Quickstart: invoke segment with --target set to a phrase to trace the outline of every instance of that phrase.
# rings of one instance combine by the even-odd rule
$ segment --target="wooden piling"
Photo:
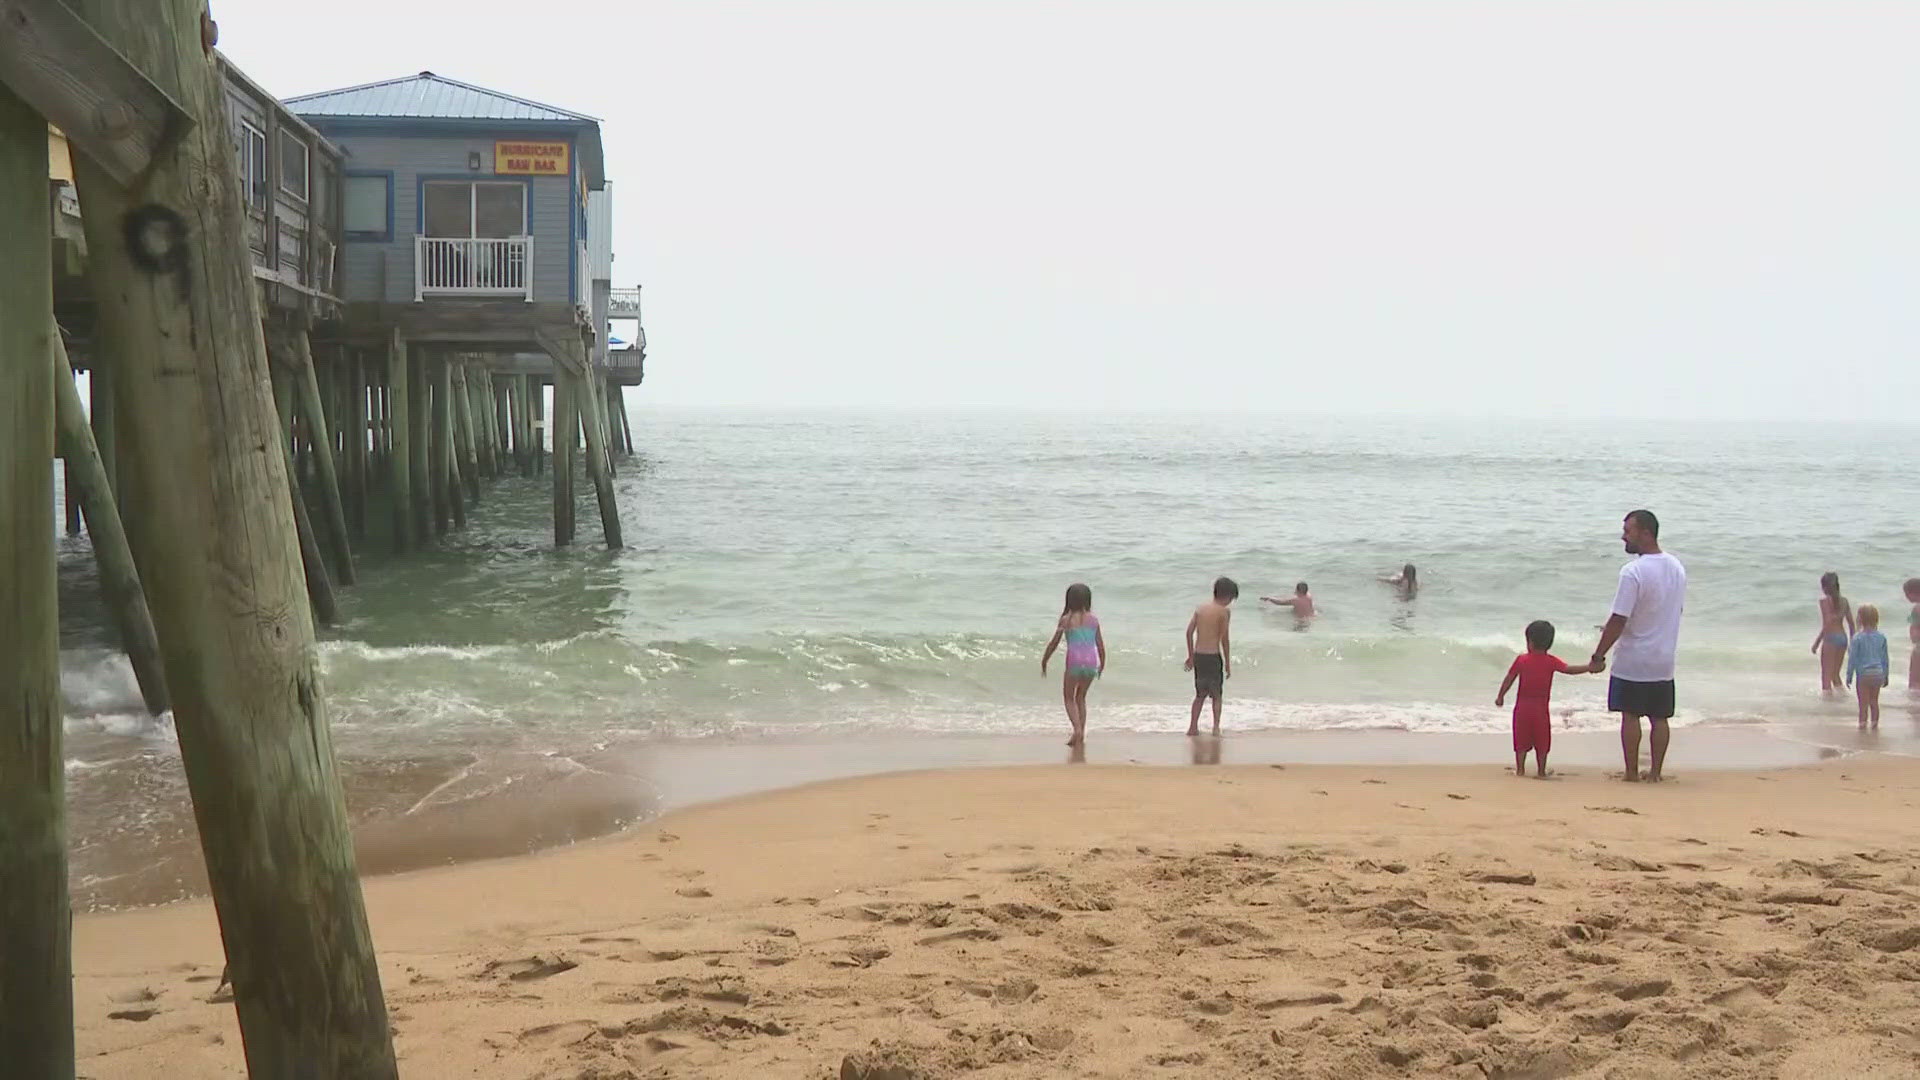
[[[631,456],[637,452],[637,446],[634,437],[630,414],[626,406],[623,387],[616,387],[617,400],[619,404],[619,415],[627,453]]]
[[[498,481],[505,473],[505,435],[501,421],[500,400],[494,373],[491,369],[482,368],[482,389],[481,400],[485,413],[488,439],[489,475],[491,479]]]
[[[0,1061],[20,1080],[70,1080],[75,1075],[69,905],[67,875],[53,504],[55,384],[52,347],[51,234],[46,121],[0,85],[0,234],[15,239],[0,266],[0,583],[0,742]]]
[[[554,499],[554,521],[555,543],[557,547],[570,546],[575,536],[575,514],[576,504],[573,485],[573,431],[577,426],[569,377],[562,371],[556,371],[553,412],[556,424],[553,433],[553,449],[552,468]]]
[[[118,498],[116,413],[112,377],[102,370],[97,355],[89,377],[90,421],[93,432],[93,439],[102,460],[109,485]]]
[[[451,366],[453,424],[455,448],[457,452],[460,478],[464,484],[469,505],[478,506],[481,498],[479,463],[480,456],[476,446],[471,393],[466,362],[457,360]]]
[[[495,433],[498,476],[504,476],[513,453],[512,438],[513,397],[512,390],[515,380],[512,376],[499,377],[490,372],[488,381],[492,399],[492,410]]]
[[[533,397],[538,388],[531,376],[525,375],[509,376],[514,384],[515,455],[523,476],[530,479],[536,475],[534,453],[536,446],[533,422]]]
[[[435,524],[438,532],[444,534],[455,524],[464,525],[464,509],[455,462],[451,380],[451,361],[444,353],[434,358],[431,374],[432,384],[432,457],[431,462]]]
[[[412,459],[406,418],[410,415],[409,396],[409,348],[397,325],[392,331],[389,342],[387,391],[390,482],[395,551],[403,554],[412,549],[420,535],[415,528],[411,483]]]
[[[297,394],[300,414],[308,429],[308,436],[325,528],[333,554],[333,565],[342,586],[352,586],[356,581],[349,533],[334,454],[334,440],[325,410],[307,327],[298,326],[289,335],[291,369],[288,373]]]
[[[529,445],[533,468],[532,472],[536,477],[546,469],[547,422],[546,413],[546,386],[538,376],[529,376]]]
[[[288,474],[288,485],[305,582],[313,616],[321,625],[332,626],[337,622],[337,606],[326,564],[313,528],[307,502],[295,473],[294,448],[294,397],[297,392],[292,385],[297,377],[284,362],[273,364],[271,373],[272,389],[282,436],[279,441],[284,452]]]
[[[65,530],[68,537],[78,537],[82,530],[82,517],[79,499],[73,477],[73,470],[71,466],[63,462],[63,496],[65,515]]]
[[[612,480],[605,413],[605,399],[594,377],[590,373],[587,377],[571,376],[576,396],[583,406],[583,428],[588,469],[594,486],[603,529],[604,540],[608,549],[620,549],[624,544]]]
[[[406,419],[414,533],[423,545],[436,534],[432,483],[430,478],[431,438],[429,382],[427,375],[429,360],[425,349],[409,349],[411,356],[408,368],[408,413]]]
[[[138,572],[118,508],[82,404],[64,344],[56,331],[52,336],[57,435],[55,444],[67,463],[70,492],[76,494],[85,518],[105,602],[111,613],[148,713],[158,716],[169,708],[158,642]]]
[[[365,540],[368,490],[369,424],[369,390],[365,358],[357,348],[342,352],[347,369],[347,400],[343,428],[349,490],[347,512],[354,539],[363,544]]]
[[[483,365],[475,368],[476,384],[476,416],[480,421],[485,449],[484,475],[496,482],[502,475],[502,454],[493,373]]]
[[[313,624],[305,603],[286,454],[261,452],[286,438],[275,417],[229,116],[213,56],[204,0],[87,0],[78,10],[121,61],[144,73],[194,121],[158,147],[132,192],[91,153],[74,154],[98,325],[122,410],[120,463],[139,523],[132,535],[161,648],[177,733],[232,981],[248,1073],[256,1077],[322,1076],[393,1080],[398,1073],[332,745]],[[89,86],[88,70],[68,70],[71,85]]]

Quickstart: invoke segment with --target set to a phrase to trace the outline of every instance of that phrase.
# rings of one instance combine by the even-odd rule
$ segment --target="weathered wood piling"
[[[108,476],[89,427],[65,347],[56,330],[51,336],[55,378],[56,446],[67,467],[69,491],[77,495],[84,514],[106,604],[114,620],[148,713],[157,716],[169,708],[157,639],[136,566]]]
[[[301,577],[286,452],[272,397],[227,111],[211,54],[211,23],[200,0],[86,0],[79,8],[94,31],[183,111],[191,128],[170,127],[144,168],[111,171],[92,148],[75,163],[100,333],[123,414],[119,426],[139,563],[156,569],[143,579],[161,645],[181,749],[232,979],[247,1063],[252,1076],[396,1077],[397,1069],[332,750],[311,615]],[[68,64],[74,85],[103,85],[74,56]]]
[[[55,381],[50,246],[30,242],[12,244],[0,265],[0,1056],[8,1075],[28,1080],[71,1080],[75,1076],[67,868],[53,507]],[[0,235],[28,239],[51,235],[45,122],[38,112],[0,85]]]

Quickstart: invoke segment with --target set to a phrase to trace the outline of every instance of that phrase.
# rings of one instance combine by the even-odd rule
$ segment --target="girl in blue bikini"
[[[1820,658],[1822,694],[1838,692],[1843,686],[1842,668],[1847,654],[1849,641],[1854,634],[1854,619],[1849,603],[1840,593],[1839,579],[1835,572],[1822,574],[1820,582],[1823,595],[1819,602],[1821,629],[1810,650]]]
[[[1086,697],[1093,680],[1103,673],[1106,661],[1106,649],[1098,621],[1091,611],[1091,590],[1086,584],[1075,583],[1066,590],[1064,607],[1055,632],[1043,655],[1041,666],[1043,677],[1052,657],[1064,638],[1067,645],[1062,697],[1073,732],[1066,745],[1079,747],[1084,741],[1087,712]]]

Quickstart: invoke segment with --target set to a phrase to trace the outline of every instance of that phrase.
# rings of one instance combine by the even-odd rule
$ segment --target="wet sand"
[[[1181,734],[1094,733],[1085,752],[1075,755],[1058,736],[890,736],[640,743],[545,753],[492,749],[379,759],[344,756],[341,763],[362,873],[378,874],[523,854],[603,835],[703,802],[829,780],[912,770],[1074,763],[1185,766],[1296,764],[1478,764],[1496,771],[1511,760],[1505,736],[1365,731],[1236,734],[1190,739]],[[206,883],[191,812],[175,757],[155,755],[123,762],[89,777],[73,808],[75,907],[88,912],[165,903],[205,895]],[[1825,724],[1775,737],[1755,726],[1678,728],[1674,768],[1761,768],[1811,763],[1837,754],[1892,747],[1920,752],[1920,742],[1888,725],[1887,735],[1870,739]],[[1617,735],[1585,732],[1558,735],[1552,764],[1571,770],[1619,769]],[[124,813],[130,803],[144,807],[136,819]]]
[[[368,879],[368,904],[405,1076],[562,1078],[830,1076],[880,1078],[1120,1076],[1906,1077],[1920,1070],[1920,841],[1920,760],[1872,752],[1791,768],[1680,769],[1673,783],[1627,786],[1572,746],[1559,781],[1515,780],[1497,766],[1230,764],[1200,769],[1105,765],[951,769],[836,780],[677,810],[639,829],[555,851]],[[76,986],[82,1073],[96,1079],[242,1076],[232,1005],[208,1002],[222,959],[210,905],[197,901],[75,920]],[[662,798],[746,782],[684,776]],[[1259,756],[1263,739],[1222,740],[1222,760]],[[671,752],[653,765],[693,773],[712,763]],[[848,758],[822,746],[814,769]],[[1176,738],[1162,760],[1191,752]]]

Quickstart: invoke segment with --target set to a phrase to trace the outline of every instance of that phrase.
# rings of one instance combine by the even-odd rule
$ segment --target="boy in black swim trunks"
[[[1203,703],[1212,699],[1213,735],[1219,735],[1224,681],[1231,676],[1230,640],[1230,607],[1239,592],[1237,584],[1228,577],[1219,577],[1213,585],[1213,600],[1197,607],[1185,631],[1187,651],[1186,669],[1194,674],[1195,693],[1190,714],[1189,736],[1199,736],[1199,719]]]

